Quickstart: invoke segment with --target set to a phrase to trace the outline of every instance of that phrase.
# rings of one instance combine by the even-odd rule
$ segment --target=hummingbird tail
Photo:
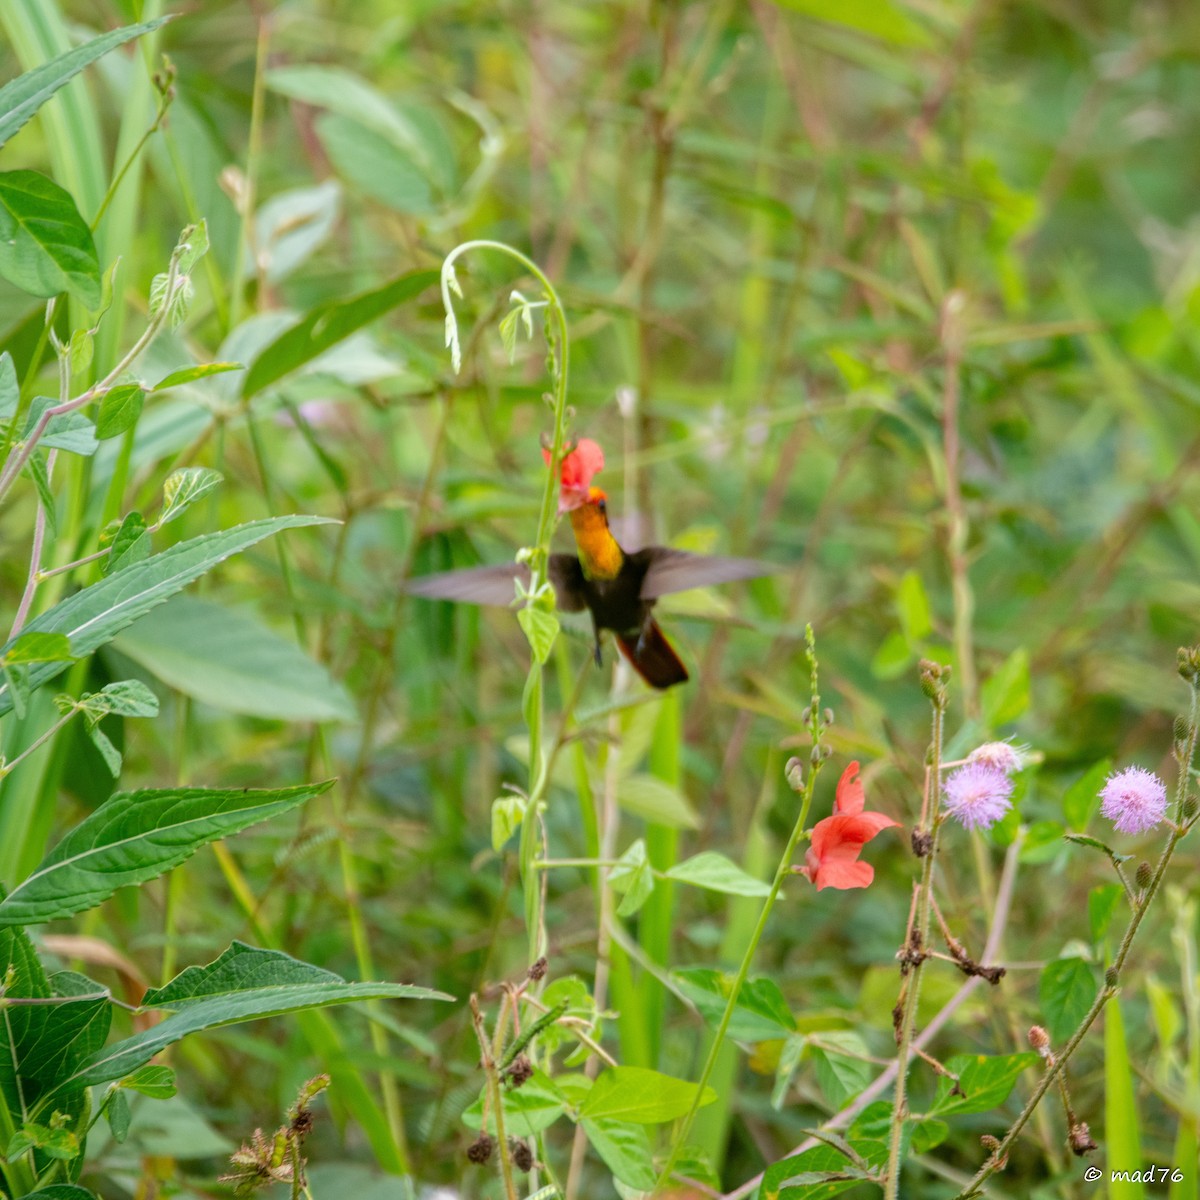
[[[617,636],[617,642],[621,651],[642,678],[653,687],[663,689],[688,680],[688,672],[656,622],[650,620],[640,636]]]

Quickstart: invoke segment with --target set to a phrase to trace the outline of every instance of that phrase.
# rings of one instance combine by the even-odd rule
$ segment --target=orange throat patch
[[[614,579],[619,573],[624,561],[624,554],[609,528],[606,516],[598,504],[588,502],[570,511],[570,516],[581,565],[585,577],[592,579]]]

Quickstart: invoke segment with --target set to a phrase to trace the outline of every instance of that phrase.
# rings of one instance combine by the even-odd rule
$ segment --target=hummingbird
[[[578,553],[554,553],[549,556],[548,573],[560,611],[591,613],[595,662],[602,664],[600,631],[611,630],[622,654],[649,685],[662,690],[688,680],[689,674],[652,614],[656,601],[662,596],[702,586],[758,577],[780,569],[776,565],[751,559],[693,554],[661,545],[628,552],[621,547],[609,525],[606,494],[590,480],[604,465],[602,448],[590,439],[581,439],[561,463],[559,513],[569,515]],[[528,587],[531,573],[525,564],[511,563],[437,573],[408,581],[405,589],[414,596],[505,607],[514,601],[514,580]]]

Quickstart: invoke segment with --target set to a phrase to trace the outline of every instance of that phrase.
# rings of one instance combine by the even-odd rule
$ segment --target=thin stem
[[[507,1200],[518,1200],[510,1153],[505,1132],[503,1109],[503,1089],[490,1042],[484,1024],[484,1019],[476,996],[472,995],[470,1001],[473,1025],[480,1048],[482,1066],[486,1077],[488,1093],[496,1129],[496,1137],[499,1162]]]
[[[688,1112],[676,1129],[669,1154],[651,1195],[657,1197],[668,1183],[703,1099],[703,1094],[723,1044],[737,1001],[784,880],[792,873],[792,860],[805,828],[814,793],[816,779],[822,766],[820,707],[817,685],[817,666],[812,628],[808,625],[806,632],[812,675],[812,701],[809,726],[815,753],[808,772],[799,812],[777,867],[769,895],[765,899],[728,996],[725,1008],[715,1033]]]
[[[9,640],[15,638],[23,626],[28,616],[36,590],[41,578],[40,566],[47,524],[47,513],[40,501],[37,506],[29,572],[23,594],[9,634]],[[47,458],[46,471],[48,481],[52,473],[58,450],[51,450]]]
[[[939,825],[937,808],[941,790],[939,768],[943,738],[945,701],[945,689],[938,685],[933,699],[931,759],[926,776],[925,810],[928,814],[929,843],[922,861],[922,873],[918,892],[916,920],[902,951],[909,969],[904,995],[904,1006],[898,1042],[896,1077],[892,1115],[888,1165],[885,1184],[885,1200],[898,1200],[903,1129],[907,1113],[906,1085],[909,1059],[914,1047],[913,1040],[922,970],[928,942],[932,908],[932,883]]]
[[[1113,962],[1106,973],[1106,985],[1099,993],[1053,1065],[1046,1071],[1015,1121],[987,1161],[954,1200],[965,1200],[979,1194],[982,1185],[1004,1163],[1013,1144],[1048,1090],[1053,1086],[1103,1008],[1118,992],[1117,982],[1142,921],[1161,885],[1178,843],[1192,826],[1176,825],[1172,829],[1141,903],[1133,912]],[[1176,813],[1180,814],[1187,796],[1190,769],[1195,753],[1200,722],[1200,681],[1193,680],[1188,732],[1184,755],[1180,756],[1176,793]]]

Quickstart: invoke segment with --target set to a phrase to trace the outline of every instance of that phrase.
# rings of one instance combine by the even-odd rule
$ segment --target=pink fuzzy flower
[[[1102,815],[1111,820],[1118,831],[1126,833],[1138,833],[1147,831],[1158,825],[1166,815],[1168,804],[1165,785],[1157,775],[1138,767],[1130,767],[1109,777],[1100,793]]]
[[[945,781],[943,787],[946,810],[967,829],[988,828],[1001,819],[1010,810],[1013,782],[1001,769],[983,762],[971,762],[954,771]]]

